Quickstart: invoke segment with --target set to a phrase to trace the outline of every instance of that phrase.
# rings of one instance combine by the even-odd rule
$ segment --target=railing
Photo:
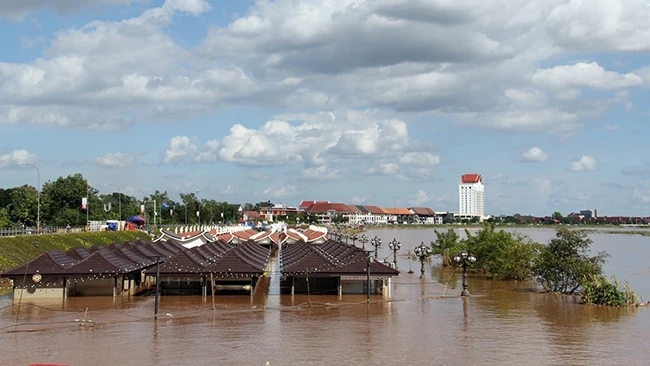
[[[0,237],[5,236],[34,235],[37,234],[37,228],[33,227],[31,228],[0,228]],[[77,232],[82,232],[86,229],[83,227],[72,227],[68,228],[64,227],[43,227],[40,232],[43,234],[60,234]],[[94,230],[91,226],[91,231],[98,231],[100,229]]]

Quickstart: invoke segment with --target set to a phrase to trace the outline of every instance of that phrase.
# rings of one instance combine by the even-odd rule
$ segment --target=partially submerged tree
[[[446,232],[440,232],[437,230],[433,230],[436,235],[436,240],[431,243],[432,253],[441,257],[443,266],[449,266],[453,265],[453,257],[459,253],[462,249],[459,235],[451,228]]]
[[[467,238],[461,242],[464,247],[478,259],[472,268],[483,271],[486,274],[504,280],[527,280],[533,278],[533,266],[541,246],[524,235],[503,230],[495,230],[494,224],[487,224],[473,236],[468,229],[466,230]]]
[[[557,229],[556,237],[543,247],[535,263],[534,272],[543,288],[548,291],[569,294],[576,293],[580,288],[584,279],[602,275],[602,266],[609,255],[603,251],[591,256],[590,247],[592,240],[588,237],[586,232],[578,230],[572,230],[562,227]]]

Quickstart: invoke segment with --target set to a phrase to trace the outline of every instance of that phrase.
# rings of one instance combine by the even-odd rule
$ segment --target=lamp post
[[[367,262],[367,266],[366,270],[367,274],[367,302],[369,305],[370,301],[371,288],[370,277],[370,266],[372,262],[372,250],[364,251],[366,254]]]
[[[197,188],[196,192],[197,210],[196,214],[199,227],[201,225],[200,208],[200,201],[198,197],[199,191]]]
[[[351,236],[351,239],[353,243],[353,246],[355,246],[356,241],[360,238],[355,234]]]
[[[432,249],[428,246],[425,245],[424,242],[420,242],[422,243],[418,246],[414,248],[415,255],[419,258],[421,265],[421,271],[420,269],[421,274],[419,278],[421,279],[425,278],[424,262],[432,253]]]
[[[389,249],[393,251],[394,255],[394,260],[393,262],[396,270],[398,268],[397,265],[397,253],[401,248],[401,243],[394,238],[393,241],[389,242]]]
[[[118,229],[121,225],[122,218],[121,201],[121,190],[119,186],[115,184],[108,184],[109,186],[113,186],[117,188],[118,190],[118,196],[119,212],[119,216],[120,224],[118,225]]]
[[[27,163],[22,163],[24,164],[20,164],[20,165],[33,167],[37,172],[37,233],[41,233],[40,222],[40,171],[38,167],[36,165]]]
[[[370,241],[372,246],[374,246],[374,255],[376,259],[378,256],[378,248],[381,247],[381,239],[376,236]]]
[[[366,246],[367,245],[365,244],[369,242],[369,238],[364,234],[359,238],[360,243],[362,243],[362,249],[365,251]]]
[[[460,296],[471,296],[468,290],[467,277],[467,266],[474,263],[477,258],[470,254],[466,251],[462,251],[460,254],[454,257],[455,264],[461,265],[463,270],[463,281],[462,283],[463,289]]]

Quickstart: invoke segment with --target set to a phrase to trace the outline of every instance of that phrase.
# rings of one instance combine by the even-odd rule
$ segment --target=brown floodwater
[[[650,309],[643,307],[626,309],[582,306],[570,297],[533,293],[527,283],[509,283],[470,278],[471,299],[460,299],[460,275],[446,272],[435,265],[426,264],[426,280],[418,279],[420,262],[410,263],[416,274],[407,274],[410,262],[401,256],[398,263],[402,273],[392,281],[392,298],[374,297],[369,305],[363,296],[300,296],[259,294],[252,299],[248,296],[217,296],[213,307],[212,299],[198,296],[161,297],[159,320],[153,321],[154,302],[152,297],[69,298],[64,305],[59,301],[22,302],[19,313],[10,296],[0,296],[0,365],[27,365],[38,362],[65,363],[72,365],[264,365],[401,365],[647,365],[650,354],[645,345],[650,334]],[[392,258],[386,244],[394,236],[403,243],[402,253],[430,237],[430,233],[411,230],[376,232],[385,242],[379,256]],[[632,236],[616,236],[615,248],[627,248],[628,262],[637,263],[640,247],[623,243]],[[630,265],[629,274],[637,273],[636,283],[648,282],[650,274]],[[622,262],[620,249],[615,255],[611,249],[613,263]]]

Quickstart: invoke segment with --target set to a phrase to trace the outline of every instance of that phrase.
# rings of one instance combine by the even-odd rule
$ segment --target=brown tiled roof
[[[1,276],[11,277],[13,278],[25,276],[25,273],[32,274],[37,272],[43,275],[56,275],[65,274],[68,268],[72,267],[78,261],[58,251],[52,250],[43,253],[28,262],[21,265],[0,273]]]
[[[477,183],[482,182],[482,178],[481,174],[477,174],[473,173],[471,174],[463,174],[461,177],[461,182],[466,184],[469,183]]]
[[[329,204],[329,201],[325,201],[307,200],[303,200],[298,207],[301,209],[305,210],[306,209],[310,206],[314,204]]]
[[[388,214],[393,215],[413,215],[413,213],[409,210],[406,208],[382,208],[383,211]]]
[[[326,233],[324,232],[308,229],[307,229],[302,232],[308,239],[308,242],[310,242],[318,239],[326,235]]]
[[[435,212],[432,209],[424,207],[414,207],[410,208],[414,213],[415,214],[421,216],[435,216]]]
[[[380,215],[385,213],[380,207],[376,206],[365,206],[368,211],[372,214]]]
[[[165,260],[164,262],[160,264],[160,273],[166,275],[197,274],[202,274],[208,272],[206,269],[206,265],[208,264],[207,260],[199,255],[194,251],[190,249],[186,249]],[[147,269],[146,273],[156,273],[157,269],[154,267]]]
[[[250,237],[259,233],[258,231],[252,229],[248,229],[246,230],[240,231],[233,233],[233,235],[239,238],[244,240],[248,240]]]
[[[244,214],[250,218],[258,218],[260,217],[260,213],[256,211],[244,211]]]
[[[227,252],[221,257],[207,267],[208,270],[224,277],[236,275],[248,276],[253,275],[260,275],[265,271],[270,254],[270,248],[266,248],[252,241],[248,241]]]
[[[290,275],[303,274],[308,271],[311,276],[337,276],[345,274],[356,275],[365,275],[367,268],[367,258],[365,253],[362,249],[355,246],[342,243],[330,240],[323,244],[317,246],[308,244],[301,242],[282,247],[280,255],[280,259],[281,271],[283,275]],[[396,276],[400,272],[374,260],[370,266],[370,273],[376,275]]]
[[[230,233],[225,233],[220,235],[215,238],[219,241],[223,241],[228,242],[232,241],[234,237],[234,235]]]
[[[310,213],[327,213],[330,209],[331,211],[331,204],[327,203],[314,203],[307,208],[306,207],[305,212]]]
[[[72,258],[78,261],[86,258],[92,254],[85,248],[79,247],[75,248],[72,248],[68,250],[65,254],[71,258]]]
[[[66,270],[66,273],[74,275],[89,274],[114,274],[131,272],[133,271],[142,269],[144,266],[126,260],[114,254],[104,247],[98,247],[96,252]]]

